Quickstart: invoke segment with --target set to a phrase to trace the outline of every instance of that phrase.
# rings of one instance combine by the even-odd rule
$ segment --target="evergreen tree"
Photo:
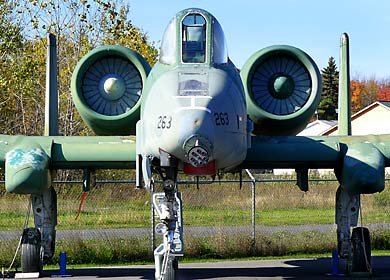
[[[333,120],[337,119],[336,110],[338,106],[338,92],[339,74],[334,58],[330,56],[327,67],[321,70],[322,78],[322,94],[319,106],[318,107],[318,115],[319,119],[328,120]]]

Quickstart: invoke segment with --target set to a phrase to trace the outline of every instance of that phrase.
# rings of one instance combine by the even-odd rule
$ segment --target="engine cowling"
[[[250,57],[244,65],[240,73],[246,93],[247,111],[254,124],[254,134],[260,135],[295,135],[305,128],[317,108],[321,95],[322,88],[321,83],[321,75],[316,65],[309,55],[297,48],[291,46],[281,45],[277,45],[260,50]]]
[[[75,105],[82,118],[89,127],[98,135],[126,135],[135,134],[136,123],[139,119],[140,115],[140,98],[145,81],[151,69],[149,64],[139,53],[122,46],[105,46],[96,48],[85,55],[78,63],[73,73],[71,84],[72,97]]]

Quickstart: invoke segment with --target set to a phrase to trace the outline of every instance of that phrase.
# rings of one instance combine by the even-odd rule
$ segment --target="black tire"
[[[178,258],[175,257],[172,261],[169,261],[165,277],[164,276],[164,280],[175,280],[179,279],[178,276]]]
[[[22,273],[37,272],[42,272],[41,245],[41,235],[39,229],[35,228],[28,228],[24,229],[22,237],[21,260]]]
[[[364,227],[357,227],[353,229],[351,238],[352,244],[352,263],[351,272],[371,272],[371,244],[369,230]]]

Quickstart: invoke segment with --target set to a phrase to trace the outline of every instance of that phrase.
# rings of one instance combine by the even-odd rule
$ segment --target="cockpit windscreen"
[[[206,20],[199,14],[189,14],[183,19],[182,24],[182,61],[185,63],[204,63],[206,55]]]

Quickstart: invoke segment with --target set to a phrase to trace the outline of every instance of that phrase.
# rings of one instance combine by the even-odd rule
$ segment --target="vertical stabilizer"
[[[347,135],[351,135],[352,131],[351,126],[351,104],[350,81],[350,75],[349,52],[349,38],[347,34],[343,33],[341,37],[340,44],[340,61],[339,84],[339,89],[338,102],[339,100],[338,109],[338,134],[341,136]]]
[[[58,104],[57,69],[57,60],[56,39],[54,35],[49,33],[47,36],[47,54],[46,85],[45,108],[45,121],[44,136],[55,136],[59,134],[58,123]]]

